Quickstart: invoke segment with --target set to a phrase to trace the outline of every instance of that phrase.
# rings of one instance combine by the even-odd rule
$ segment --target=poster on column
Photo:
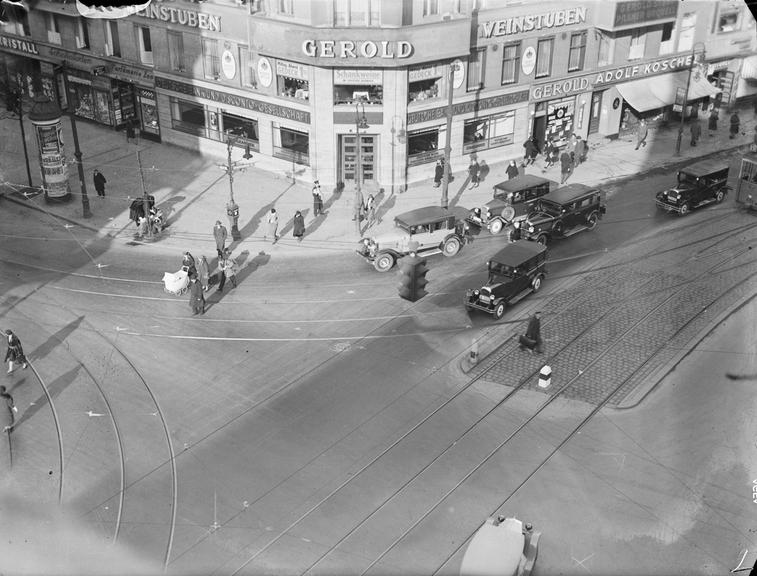
[[[40,157],[40,164],[46,195],[51,198],[63,198],[70,194],[68,183],[68,171],[64,153],[60,121],[53,124],[35,126]]]
[[[566,143],[573,130],[575,97],[549,102],[547,106],[547,114],[546,139],[551,140],[557,145],[560,146]]]

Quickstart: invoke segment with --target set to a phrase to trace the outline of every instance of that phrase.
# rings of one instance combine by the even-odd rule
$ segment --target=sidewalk
[[[311,183],[256,168],[254,156],[250,161],[241,160],[241,151],[235,148],[234,155],[244,169],[234,173],[234,197],[240,208],[239,223],[242,239],[234,248],[258,252],[264,248],[277,256],[352,251],[359,238],[352,219],[355,188],[348,186],[343,192],[323,189],[325,215],[312,219]],[[69,166],[73,200],[65,204],[46,204],[42,195],[24,196],[26,173],[19,138],[18,122],[7,118],[0,121],[2,163],[0,170],[2,189],[7,200],[43,211],[54,217],[85,227],[122,242],[133,242],[136,227],[129,219],[129,203],[142,194],[135,144],[126,144],[124,133],[82,121],[77,122],[92,218],[83,219],[76,166]],[[194,254],[213,254],[215,250],[212,232],[214,221],[220,220],[228,227],[225,208],[229,195],[229,181],[223,166],[225,158],[204,157],[197,153],[169,145],[142,140],[139,145],[146,188],[167,216],[170,227],[152,246],[177,253],[188,250]],[[568,182],[601,185],[651,169],[750,144],[756,124],[751,105],[739,107],[742,131],[736,139],[728,139],[728,114],[723,114],[717,135],[708,137],[705,119],[700,119],[704,133],[697,147],[690,146],[688,124],[683,133],[680,156],[674,156],[678,125],[650,131],[647,147],[635,151],[634,135],[612,141],[595,136],[589,138],[588,161],[577,167]],[[433,165],[429,165],[429,180],[412,184],[404,193],[379,197],[378,222],[369,233],[380,233],[392,229],[394,215],[422,206],[440,203],[441,189],[432,187]],[[506,179],[505,170],[511,157],[503,157],[501,162],[486,167],[479,188],[467,190],[466,171],[457,171],[448,191],[450,206],[476,207],[491,199],[492,185]],[[275,206],[279,215],[279,242],[273,245],[263,240],[266,212]],[[306,235],[301,243],[292,238],[292,216],[298,208],[305,215]],[[522,170],[560,181],[559,164],[542,173],[543,159],[540,155],[535,165]],[[92,183],[92,172],[96,167],[107,177],[106,198],[98,198]],[[34,186],[40,185],[35,145],[27,129],[27,140]],[[68,157],[74,156],[69,122],[65,117],[63,124]],[[516,144],[511,151],[520,162],[522,152]]]

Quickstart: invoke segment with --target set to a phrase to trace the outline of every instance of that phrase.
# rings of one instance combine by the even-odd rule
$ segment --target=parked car
[[[669,212],[676,212],[682,216],[686,214],[692,209],[708,204],[722,202],[730,188],[727,184],[729,165],[727,161],[710,159],[697,162],[677,172],[677,186],[657,193],[656,198],[656,205],[660,208]]]
[[[495,320],[502,318],[507,307],[515,303],[527,295],[539,290],[546,274],[546,247],[537,243],[520,241],[509,244],[499,251],[487,262],[488,278],[486,284],[479,289],[470,289],[466,290],[465,305],[467,310],[477,309],[492,314]]]
[[[525,524],[516,518],[500,516],[490,516],[474,535],[467,546],[461,562],[460,576],[478,576],[487,575],[510,576],[531,576],[538,553],[538,544],[542,532],[535,530],[529,522]]]
[[[462,207],[447,209],[435,205],[416,209],[399,215],[395,217],[395,230],[389,233],[361,239],[357,253],[373,264],[377,271],[384,272],[390,270],[395,264],[397,260],[413,251],[420,255],[428,255],[441,253],[448,257],[456,255],[468,239],[469,226],[464,220],[469,211]]]
[[[520,238],[531,240],[544,245],[556,238],[568,237],[584,230],[591,230],[595,228],[598,221],[606,211],[603,191],[597,188],[575,183],[557,189],[540,198],[534,203],[533,208],[527,217],[520,225],[519,234]]]
[[[482,228],[486,227],[490,233],[496,235],[512,225],[513,221],[522,220],[527,216],[530,208],[536,200],[558,186],[556,182],[534,175],[526,174],[499,183],[494,186],[494,198],[483,207],[474,209],[468,217],[468,221]]]

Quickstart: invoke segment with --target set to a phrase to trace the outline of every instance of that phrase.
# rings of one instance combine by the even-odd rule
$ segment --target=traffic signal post
[[[417,301],[429,293],[425,290],[428,281],[425,277],[428,271],[426,260],[418,257],[414,252],[400,260],[400,271],[401,281],[399,287],[399,296],[404,299],[413,302]]]

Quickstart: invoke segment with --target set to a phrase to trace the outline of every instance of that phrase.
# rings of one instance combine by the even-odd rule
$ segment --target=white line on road
[[[450,333],[458,333],[467,329],[464,327],[433,331],[398,334],[376,335],[338,336],[295,338],[263,338],[199,336],[132,332],[121,332],[125,335],[145,337],[186,340],[219,341],[260,342],[300,342],[323,341],[348,341],[378,339],[386,339],[402,337],[414,337]]]

